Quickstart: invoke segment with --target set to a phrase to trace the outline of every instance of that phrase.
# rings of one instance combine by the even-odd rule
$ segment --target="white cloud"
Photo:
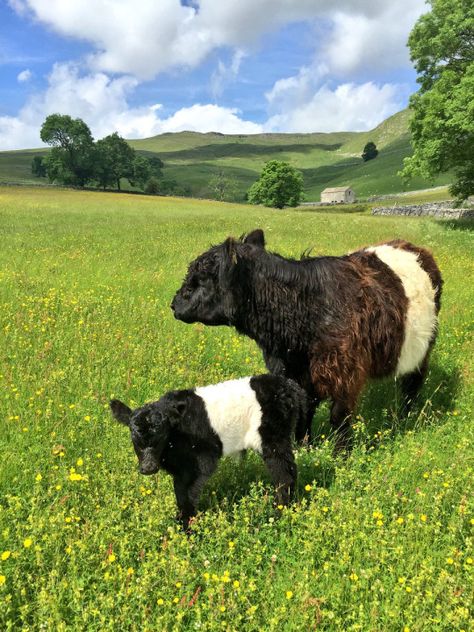
[[[401,109],[402,105],[399,98],[399,87],[389,84],[378,86],[371,82],[358,85],[350,83],[343,84],[332,90],[327,84],[321,87],[310,97],[288,109],[283,108],[280,113],[274,114],[265,125],[265,130],[272,132],[327,132],[351,130],[356,131],[370,130],[390,115]]]
[[[37,147],[41,145],[39,130],[47,115],[57,112],[81,118],[88,124],[95,138],[99,138],[115,131],[127,138],[142,138],[165,132],[191,130],[203,132],[218,131],[225,133],[256,133],[261,131],[261,126],[240,118],[238,110],[207,104],[183,108],[168,117],[160,117],[161,106],[157,104],[140,107],[129,107],[126,97],[134,90],[138,83],[135,78],[126,76],[112,79],[103,73],[83,74],[76,63],[55,64],[50,76],[47,90],[30,98],[17,117],[6,116],[0,117],[0,150]]]
[[[187,108],[183,108],[167,119],[160,121],[161,132],[174,132],[184,130],[188,130],[204,132],[216,131],[227,134],[252,134],[261,133],[263,130],[261,125],[239,118],[239,110],[232,108],[226,108],[211,104],[203,105],[198,104]]]
[[[17,81],[21,83],[26,82],[28,82],[31,78],[33,73],[28,69],[26,69],[22,71],[17,75]]]
[[[88,59],[92,69],[108,72],[131,74],[142,79],[149,79],[164,71],[174,67],[196,67],[213,50],[222,46],[244,49],[255,45],[263,35],[291,22],[324,18],[334,25],[325,35],[325,54],[331,66],[339,69],[360,67],[369,57],[377,63],[382,59],[387,64],[399,63],[402,58],[406,62],[405,42],[411,25],[424,8],[424,0],[403,0],[389,4],[375,0],[339,0],[336,9],[332,0],[240,0],[236,2],[224,2],[220,0],[201,0],[194,6],[182,6],[178,0],[141,0],[138,6],[136,0],[121,0],[112,4],[108,0],[9,0],[12,7],[24,14],[27,10],[39,21],[45,23],[61,34],[90,42],[95,49]]]
[[[225,85],[234,80],[235,80],[239,72],[241,63],[246,54],[243,50],[237,49],[232,58],[231,62],[228,67],[219,59],[217,70],[211,75],[211,93],[214,98],[220,97],[223,92]]]
[[[379,14],[347,13],[339,11],[332,16],[333,26],[329,37],[321,52],[330,70],[334,73],[347,76],[355,71],[366,68],[370,68],[372,72],[377,69],[382,69],[406,67],[409,65],[409,51],[406,45],[409,34],[418,17],[427,9],[424,0],[411,0],[410,2],[388,3],[382,3],[383,9]]]

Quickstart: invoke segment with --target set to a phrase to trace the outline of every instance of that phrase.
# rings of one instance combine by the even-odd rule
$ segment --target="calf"
[[[188,323],[199,322],[209,325],[230,325],[255,340],[262,350],[268,370],[293,379],[305,388],[312,401],[306,425],[301,427],[297,439],[309,433],[315,408],[322,399],[332,400],[330,420],[336,432],[336,448],[350,448],[351,416],[361,390],[367,379],[393,375],[401,377],[406,411],[421,387],[427,368],[429,354],[436,337],[442,282],[440,272],[432,256],[427,250],[401,240],[391,241],[342,256],[305,257],[300,260],[288,259],[266,250],[263,231],[258,229],[238,240],[231,238],[205,252],[189,265],[187,274],[171,305],[176,318]]]
[[[139,461],[140,473],[147,475],[154,474],[161,468],[172,475],[180,519],[185,529],[196,512],[198,500],[203,486],[215,470],[220,457],[250,448],[261,454],[275,485],[277,505],[287,505],[293,493],[296,477],[296,467],[292,451],[292,435],[296,426],[305,420],[307,413],[306,393],[293,381],[275,375],[259,375],[193,389],[172,391],[164,395],[159,401],[147,404],[133,411],[119,400],[111,400],[110,405],[114,417],[130,428],[132,442]]]

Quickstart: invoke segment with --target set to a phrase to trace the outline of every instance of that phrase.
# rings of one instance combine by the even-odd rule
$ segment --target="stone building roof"
[[[347,186],[345,187],[339,187],[327,188],[322,191],[322,193],[336,193],[345,192],[351,189],[351,187]]]

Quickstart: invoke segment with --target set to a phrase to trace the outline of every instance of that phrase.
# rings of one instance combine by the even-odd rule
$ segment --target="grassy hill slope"
[[[188,187],[194,197],[210,197],[208,184],[212,176],[219,172],[235,181],[237,192],[236,198],[242,201],[248,188],[258,177],[266,161],[273,159],[288,161],[303,172],[306,199],[318,201],[321,190],[327,186],[352,185],[359,197],[403,191],[404,186],[397,173],[402,166],[403,158],[411,153],[408,128],[409,111],[405,110],[389,118],[371,132],[349,132],[298,134],[226,135],[215,133],[204,134],[192,132],[169,133],[146,139],[128,141],[136,150],[149,154],[157,154],[165,163],[164,177],[175,180],[182,186]],[[34,150],[11,152],[0,152],[0,182],[41,182],[31,176],[30,165]],[[363,164],[360,156],[367,140],[375,141],[380,153],[376,159]],[[416,177],[407,187],[408,191],[429,187],[432,183]],[[449,176],[441,176],[434,184],[445,184],[449,182]]]

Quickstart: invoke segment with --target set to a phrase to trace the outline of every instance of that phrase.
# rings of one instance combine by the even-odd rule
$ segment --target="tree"
[[[52,146],[50,154],[45,160],[46,169],[50,180],[83,187],[94,175],[94,142],[89,127],[80,119],[72,119],[69,115],[52,114],[46,118],[41,128],[40,135],[42,141]]]
[[[146,184],[144,188],[144,192],[149,195],[159,195],[160,193],[160,184],[159,180],[155,177],[151,177]]]
[[[161,177],[162,173],[161,172],[164,167],[164,163],[163,162],[158,156],[147,156],[148,161],[153,174],[154,175],[158,177]]]
[[[222,171],[220,171],[211,177],[208,186],[211,192],[211,194],[216,200],[223,201],[229,199],[235,196],[237,188],[235,182],[231,179],[227,178]]]
[[[289,164],[281,161],[273,160],[266,163],[259,178],[250,188],[248,192],[248,201],[253,204],[262,204],[269,207],[282,208],[285,206],[297,206],[302,196],[303,182],[303,178],[302,174]]]
[[[32,161],[31,168],[32,174],[38,177],[47,177],[47,172],[45,160],[43,156],[34,156]]]
[[[146,157],[138,155],[135,155],[132,163],[133,175],[133,184],[143,189],[152,176],[153,170],[149,159]]]
[[[418,76],[419,90],[409,101],[413,113],[411,124],[413,155],[405,160],[401,175],[407,179],[417,174],[427,178],[433,178],[440,173],[453,170],[455,180],[450,190],[460,201],[474,193],[474,3],[470,0],[428,0],[432,11],[421,16],[411,32],[408,43]]]
[[[370,141],[368,142],[367,142],[363,150],[363,152],[361,156],[364,162],[366,162],[377,157],[378,153],[379,153],[374,142]]]
[[[133,180],[134,170],[133,164],[135,157],[135,152],[126,141],[115,132],[96,142],[97,152],[96,177],[105,190],[107,185],[115,183],[119,191],[121,178],[125,178],[129,180]]]

